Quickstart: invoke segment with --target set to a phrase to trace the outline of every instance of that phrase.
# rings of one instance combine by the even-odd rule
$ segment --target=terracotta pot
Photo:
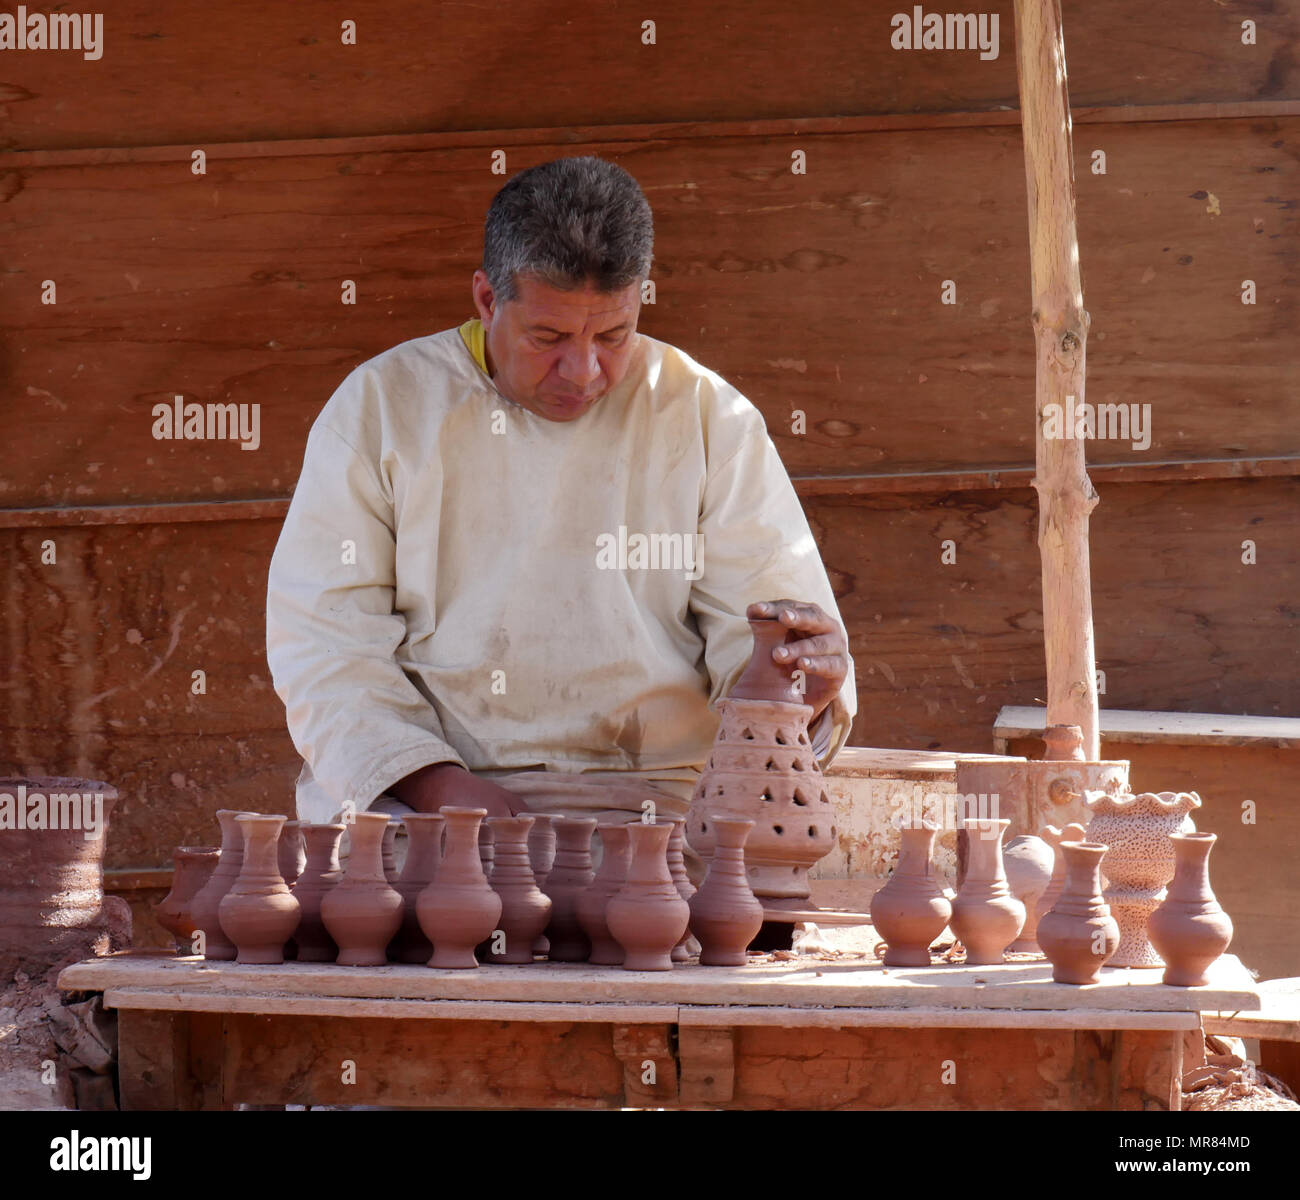
[[[440,811],[446,822],[446,838],[443,858],[435,881],[420,894],[417,910],[421,927],[435,948],[428,965],[437,968],[469,969],[479,966],[473,949],[496,929],[502,913],[502,900],[492,889],[483,871],[479,855],[479,831],[486,809],[444,806]]]
[[[303,823],[302,830],[306,854],[306,864],[293,889],[294,895],[300,904],[301,918],[294,940],[298,962],[335,962],[339,949],[321,919],[321,906],[325,895],[337,885],[343,874],[339,858],[340,840],[347,827],[342,824],[319,824]]]
[[[1037,918],[1036,906],[1051,881],[1055,859],[1055,850],[1037,835],[1021,835],[1006,841],[1003,850],[1004,867],[1012,894],[1025,906],[1026,916],[1019,935],[1007,950],[1018,953],[1040,953],[1040,948],[1036,940]]]
[[[873,926],[887,944],[883,960],[885,966],[929,966],[931,962],[929,946],[945,929],[952,915],[952,904],[946,896],[934,869],[933,854],[937,825],[926,820],[919,825],[901,827],[898,864],[886,884],[871,898],[870,911]]]
[[[396,840],[401,820],[388,814],[388,824],[384,831],[381,844],[381,859],[384,878],[390,885],[395,883],[400,877],[400,870],[397,865],[395,852]]]
[[[347,966],[378,966],[387,963],[386,948],[402,923],[403,897],[387,882],[383,861],[383,843],[390,820],[387,813],[362,812],[355,815],[348,829],[351,844],[346,870],[341,880],[323,896],[320,907],[321,921],[339,949],[337,964]]]
[[[547,878],[552,868],[556,851],[556,840],[554,828],[555,815],[547,813],[534,813],[535,821],[529,837],[529,856],[538,888],[544,892]],[[549,939],[542,933],[535,941],[533,949],[535,955],[548,956],[550,946]]]
[[[192,947],[191,938],[195,930],[191,912],[191,903],[194,896],[206,884],[217,864],[220,851],[214,847],[177,847],[173,853],[174,866],[172,887],[167,896],[154,907],[154,915],[159,924],[175,937],[177,954],[190,954]]]
[[[490,881],[493,873],[495,861],[495,851],[493,831],[485,820],[480,826],[478,836],[478,850],[480,858],[480,864],[486,878]]]
[[[715,848],[703,885],[688,898],[690,929],[701,945],[699,961],[702,965],[743,966],[747,962],[746,949],[758,934],[763,922],[763,909],[749,886],[744,857],[745,842],[753,828],[753,822],[714,817]]]
[[[671,818],[672,829],[668,843],[667,858],[669,869],[680,896],[689,903],[696,890],[687,873],[684,860],[684,840],[685,818]],[[695,955],[700,954],[700,945],[689,929],[673,949],[671,958],[675,962],[687,962]]]
[[[1025,919],[1025,906],[1010,892],[1002,857],[1002,840],[1011,822],[1006,818],[992,821],[967,820],[963,824],[968,836],[968,855],[967,872],[954,901],[950,927],[966,949],[966,960],[969,965],[989,965],[1002,963],[1004,952],[1018,935]]]
[[[602,847],[601,864],[592,884],[578,895],[575,907],[577,919],[592,944],[588,961],[594,964],[615,966],[623,964],[625,955],[622,947],[610,934],[606,920],[607,903],[625,884],[630,860],[631,848],[627,823],[599,823],[597,827]]]
[[[1052,908],[1063,890],[1067,870],[1065,857],[1060,848],[1062,841],[1081,842],[1086,840],[1086,830],[1082,824],[1070,823],[1061,828],[1049,825],[1040,830],[1039,836],[1053,852],[1054,859],[1052,875],[1046,888],[1034,906],[1035,924]]]
[[[1053,966],[1054,982],[1080,985],[1099,983],[1101,969],[1112,956],[1119,945],[1119,928],[1102,896],[1100,867],[1109,847],[1098,843],[1066,841],[1059,845],[1067,870],[1063,888],[1052,909],[1041,918],[1038,927],[1038,943]]]
[[[1233,924],[1218,902],[1210,886],[1207,861],[1216,839],[1215,834],[1194,832],[1170,835],[1176,859],[1175,873],[1166,899],[1148,920],[1148,935],[1166,964],[1163,981],[1167,985],[1188,987],[1205,986],[1208,982],[1208,969],[1229,946],[1233,933]]]
[[[280,835],[277,858],[279,872],[285,883],[292,888],[305,867],[306,855],[301,831],[303,822],[286,819]]]
[[[488,818],[494,852],[490,887],[501,899],[502,909],[497,928],[503,933],[504,949],[498,952],[492,948],[497,945],[495,929],[489,941],[488,962],[523,965],[534,963],[533,946],[550,919],[551,901],[537,887],[528,852],[528,838],[535,818],[530,814]]]
[[[219,920],[226,936],[237,948],[236,962],[250,964],[278,964],[284,961],[284,947],[300,921],[300,906],[280,874],[278,864],[280,838],[285,817],[277,815],[245,815],[236,818],[244,837],[244,852],[241,873],[219,904]]]
[[[749,619],[754,644],[749,663],[728,694],[730,698],[780,702],[804,706],[804,698],[794,685],[793,678],[794,663],[778,664],[772,659],[772,653],[778,646],[802,639],[803,635],[786,627],[776,619]]]
[[[1083,747],[1082,728],[1076,725],[1060,724],[1047,727],[1043,737],[1045,746],[1044,761],[1086,761],[1086,755]]]
[[[244,815],[259,815],[236,810],[219,810],[216,815],[221,832],[221,843],[217,864],[207,882],[196,894],[191,902],[191,915],[196,931],[203,934],[204,958],[214,960],[233,961],[237,954],[236,947],[229,940],[220,923],[218,912],[220,902],[236,881],[242,869],[244,840],[242,829],[237,823],[237,818]]]
[[[440,813],[412,813],[403,817],[408,836],[406,859],[394,888],[403,898],[403,921],[388,950],[389,959],[399,962],[426,964],[432,955],[433,947],[420,926],[417,908],[419,894],[436,879],[442,852],[444,819]]]
[[[1113,966],[1154,968],[1165,965],[1147,937],[1147,920],[1165,898],[1165,886],[1174,875],[1176,861],[1170,835],[1196,830],[1189,814],[1201,805],[1197,793],[1149,793],[1091,796],[1085,801],[1093,816],[1088,828],[1088,840],[1110,846],[1103,869],[1105,886],[1104,895],[1120,928],[1120,946],[1109,965]]]
[[[671,951],[688,927],[690,909],[678,892],[667,864],[667,845],[671,832],[670,824],[636,822],[627,826],[632,850],[626,883],[609,901],[606,908],[606,920],[610,933],[625,951],[624,968],[630,970],[668,970],[672,968]]]
[[[597,823],[594,818],[564,818],[555,822],[557,845],[553,867],[547,878],[545,892],[552,902],[551,918],[545,932],[550,942],[549,958],[553,961],[577,962],[586,961],[591,948],[589,939],[579,923],[576,910],[577,898],[594,880],[590,843]]]

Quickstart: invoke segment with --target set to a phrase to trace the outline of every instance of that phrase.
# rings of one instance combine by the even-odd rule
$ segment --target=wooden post
[[[1017,58],[1028,197],[1033,314],[1036,343],[1036,471],[1033,484],[1038,494],[1047,690],[1046,724],[1072,724],[1081,727],[1087,760],[1100,759],[1089,561],[1089,515],[1098,498],[1086,471],[1084,440],[1044,436],[1050,405],[1059,405],[1058,425],[1075,423],[1068,396],[1076,407],[1084,403],[1085,353],[1089,317],[1084,308],[1078,259],[1071,132],[1059,0],[1015,0]]]

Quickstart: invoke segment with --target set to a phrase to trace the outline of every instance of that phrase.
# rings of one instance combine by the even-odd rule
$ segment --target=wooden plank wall
[[[0,54],[0,226],[5,270],[0,275],[0,542],[6,592],[0,647],[0,758],[8,768],[97,774],[123,789],[109,856],[113,866],[161,864],[172,845],[211,838],[216,807],[287,811],[297,763],[262,655],[265,571],[312,419],[346,372],[389,345],[463,321],[486,208],[502,182],[491,153],[504,149],[508,174],[561,154],[600,153],[636,174],[656,212],[655,301],[640,326],[718,370],[759,405],[805,502],[849,625],[861,685],[857,744],[986,750],[998,707],[1042,697],[1043,675],[1032,469],[1033,348],[1011,6],[999,1],[1000,55],[892,50],[888,6],[829,3],[812,18],[782,3],[605,5],[581,20],[562,4],[363,6],[355,46],[341,45],[336,13],[298,6],[168,4],[126,0],[107,16],[103,58],[36,50]],[[1296,380],[1300,0],[1230,0],[1212,5],[1065,0],[1084,280],[1091,324],[1089,400],[1151,405],[1151,444],[1095,446],[1094,601],[1106,707],[1296,714],[1297,477],[1300,449]],[[173,397],[261,405],[260,447],[153,439],[151,408]],[[357,305],[340,304],[342,280],[357,282]],[[657,20],[655,45],[641,44],[645,16]],[[1258,543],[1256,565],[1241,563],[1244,538]],[[206,151],[207,174],[191,173],[193,150]],[[793,151],[806,152],[807,174],[790,172]],[[956,563],[940,563],[943,539],[956,543]],[[206,672],[206,694],[191,693],[192,671]]]

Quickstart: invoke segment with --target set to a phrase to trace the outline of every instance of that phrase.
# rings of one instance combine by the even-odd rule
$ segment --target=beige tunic
[[[454,329],[406,342],[358,366],[340,385],[310,430],[303,468],[269,571],[267,657],[294,744],[305,761],[296,792],[299,818],[321,823],[348,807],[364,811],[395,782],[424,765],[451,761],[519,788],[533,808],[630,813],[647,794],[659,797],[665,813],[683,814],[718,725],[711,703],[726,693],[750,656],[752,641],[743,612],[755,599],[811,600],[839,620],[828,580],[802,510],[758,411],[735,389],[679,349],[641,334],[628,376],[583,416],[569,423],[548,422],[504,398]],[[809,733],[823,763],[844,743],[857,704],[852,670],[840,693]]]

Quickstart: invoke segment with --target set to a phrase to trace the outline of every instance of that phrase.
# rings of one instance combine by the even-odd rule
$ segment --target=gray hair
[[[634,177],[618,165],[593,156],[559,158],[524,170],[509,180],[493,198],[485,223],[483,269],[498,300],[516,300],[518,275],[532,275],[549,285],[565,291],[582,287],[589,279],[601,292],[615,292],[648,277],[653,251],[653,220],[650,206]]]

